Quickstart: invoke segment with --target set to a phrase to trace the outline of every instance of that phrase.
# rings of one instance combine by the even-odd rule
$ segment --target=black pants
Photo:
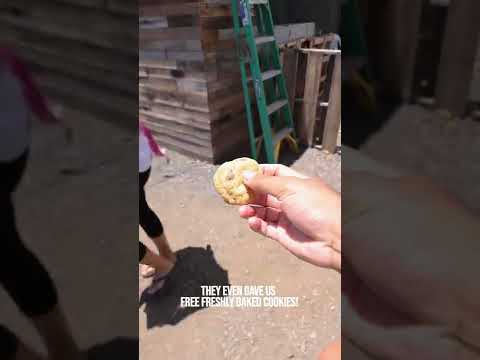
[[[159,218],[149,206],[146,200],[145,187],[150,175],[150,168],[147,171],[139,173],[139,221],[140,225],[145,232],[150,238],[154,238],[158,237],[162,235],[164,230],[161,222]],[[146,251],[146,247],[139,241],[139,262],[144,258]]]
[[[57,304],[58,300],[55,287],[48,273],[38,259],[23,243],[17,229],[12,195],[22,177],[28,156],[27,152],[16,160],[9,162],[0,162],[0,239],[2,246],[0,253],[0,281],[2,285],[23,313],[28,317],[35,317],[49,313]],[[12,350],[12,341],[2,341],[11,337],[7,331],[0,328],[0,359],[9,358],[5,353]],[[4,348],[2,343],[11,345]]]

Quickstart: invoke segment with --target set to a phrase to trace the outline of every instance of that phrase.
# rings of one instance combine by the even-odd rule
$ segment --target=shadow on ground
[[[202,307],[192,308],[183,308],[180,306],[181,302],[181,297],[202,297],[201,286],[229,286],[228,272],[217,263],[210,245],[205,248],[197,247],[190,247],[177,251],[177,263],[171,273],[164,288],[159,292],[154,295],[149,295],[145,290],[142,294],[140,300],[140,306],[146,304],[145,311],[147,318],[147,328],[151,328],[156,326],[175,325],[193,313],[202,309]]]
[[[139,340],[132,338],[116,338],[104,344],[96,345],[89,349],[86,353],[86,360],[104,360],[108,359],[123,360],[130,360],[138,358],[139,344]]]
[[[294,151],[286,145],[284,145],[280,154],[280,156],[279,163],[284,165],[289,166],[293,165],[297,160],[301,158],[308,148],[308,147],[301,145],[299,145],[299,151],[297,152]]]

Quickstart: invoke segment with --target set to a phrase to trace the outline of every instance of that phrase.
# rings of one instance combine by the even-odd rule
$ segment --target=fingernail
[[[243,176],[246,181],[248,181],[252,180],[255,175],[256,175],[255,173],[250,171],[245,171],[247,172],[243,172]]]

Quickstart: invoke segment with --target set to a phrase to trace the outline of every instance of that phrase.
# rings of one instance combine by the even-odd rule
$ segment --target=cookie
[[[248,158],[239,158],[232,161],[224,163],[219,167],[214,176],[214,183],[216,191],[220,194],[227,203],[234,205],[247,205],[252,199],[253,195],[249,189],[243,184],[243,173],[246,171],[257,173],[261,172],[259,165],[255,160]]]

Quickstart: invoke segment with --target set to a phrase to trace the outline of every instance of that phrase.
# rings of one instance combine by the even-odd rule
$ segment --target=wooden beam
[[[404,84],[402,92],[402,96],[403,100],[407,101],[412,97],[412,93],[416,60],[417,56],[418,44],[420,40],[419,35],[421,20],[422,16],[423,2],[422,0],[412,0],[404,4],[406,10],[408,15],[404,17],[405,24],[404,25],[405,33],[402,39],[402,46],[405,50],[404,71]]]
[[[480,28],[480,23],[478,19],[480,12],[480,1],[476,0],[452,0],[450,4],[442,52],[440,63],[438,70],[438,77],[436,91],[436,106],[447,110],[456,115],[463,115],[466,110],[471,84],[474,65],[478,44],[478,40]]]
[[[294,49],[285,48],[282,52],[283,60],[283,72],[286,80],[287,88],[289,96],[289,101],[292,111],[293,111],[295,104],[295,88],[297,81],[298,60],[299,56],[298,52]]]
[[[316,118],[320,87],[320,82],[323,66],[323,55],[319,53],[311,52],[308,55],[307,66],[305,80],[305,87],[303,99],[303,109],[299,124],[298,125],[298,132],[299,142],[310,147],[313,146],[314,138],[314,134]]]
[[[325,124],[323,135],[323,149],[331,153],[335,152],[337,144],[338,134],[340,128],[341,116],[341,57],[336,55],[334,62],[334,68],[333,73],[330,93]]]

